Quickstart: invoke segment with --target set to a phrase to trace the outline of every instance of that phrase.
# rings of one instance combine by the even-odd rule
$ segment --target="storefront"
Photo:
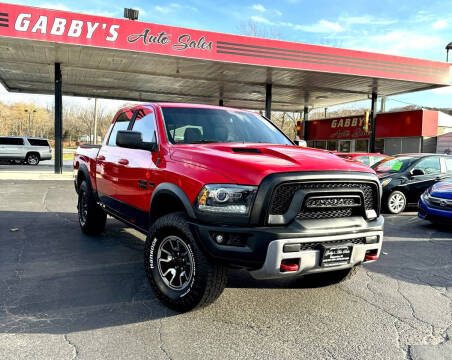
[[[439,124],[438,119],[440,114],[442,123],[448,127],[452,128],[452,117],[437,111],[425,110],[412,110],[414,111],[390,112],[377,114],[376,121],[376,152],[392,155],[401,153],[436,152],[436,140],[439,130]],[[360,116],[353,116],[310,121],[308,128],[308,146],[318,148],[343,152],[367,152],[369,145],[369,134],[364,129],[365,121],[364,114]]]

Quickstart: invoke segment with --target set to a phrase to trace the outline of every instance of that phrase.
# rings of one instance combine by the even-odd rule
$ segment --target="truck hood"
[[[446,181],[444,182],[439,182],[435,184],[432,186],[430,194],[433,196],[438,197],[452,199],[452,181]]]
[[[283,145],[229,143],[178,145],[173,147],[171,153],[171,159],[211,169],[228,177],[238,184],[258,185],[266,175],[278,172],[313,171],[333,171],[356,172],[375,173],[372,169],[356,162],[340,158],[323,150],[293,146]]]

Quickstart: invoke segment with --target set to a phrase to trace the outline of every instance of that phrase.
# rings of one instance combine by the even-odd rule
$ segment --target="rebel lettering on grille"
[[[345,197],[339,198],[318,198],[312,197],[307,200],[306,205],[307,208],[327,208],[348,207],[359,206],[361,202],[359,198],[349,198]]]

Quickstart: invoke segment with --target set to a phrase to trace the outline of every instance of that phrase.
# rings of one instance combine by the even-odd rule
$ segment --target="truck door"
[[[119,181],[123,190],[120,196],[120,200],[129,206],[129,221],[147,230],[148,224],[148,216],[151,196],[157,182],[157,172],[158,152],[153,152],[146,150],[122,148],[122,164],[119,177]],[[129,130],[137,131],[141,133],[144,142],[156,142],[156,135],[155,113],[153,109],[149,108],[142,108],[137,111],[136,116],[129,126]]]
[[[120,162],[122,155],[123,148],[116,146],[116,136],[118,131],[127,129],[133,117],[133,113],[132,110],[127,110],[118,115],[111,130],[107,142],[101,147],[96,160],[96,178],[97,190],[101,201],[111,209],[117,211],[122,212],[120,200],[124,190],[119,183],[120,173],[123,166]]]

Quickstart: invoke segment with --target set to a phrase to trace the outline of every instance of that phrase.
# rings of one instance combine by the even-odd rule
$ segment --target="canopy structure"
[[[61,92],[66,95],[145,101],[183,102],[213,104],[252,109],[265,109],[268,116],[271,110],[297,111],[328,106],[380,96],[386,96],[440,87],[449,85],[450,67],[447,63],[290,42],[202,31],[135,21],[0,3],[0,81],[8,91],[42,94],[56,94]]]

